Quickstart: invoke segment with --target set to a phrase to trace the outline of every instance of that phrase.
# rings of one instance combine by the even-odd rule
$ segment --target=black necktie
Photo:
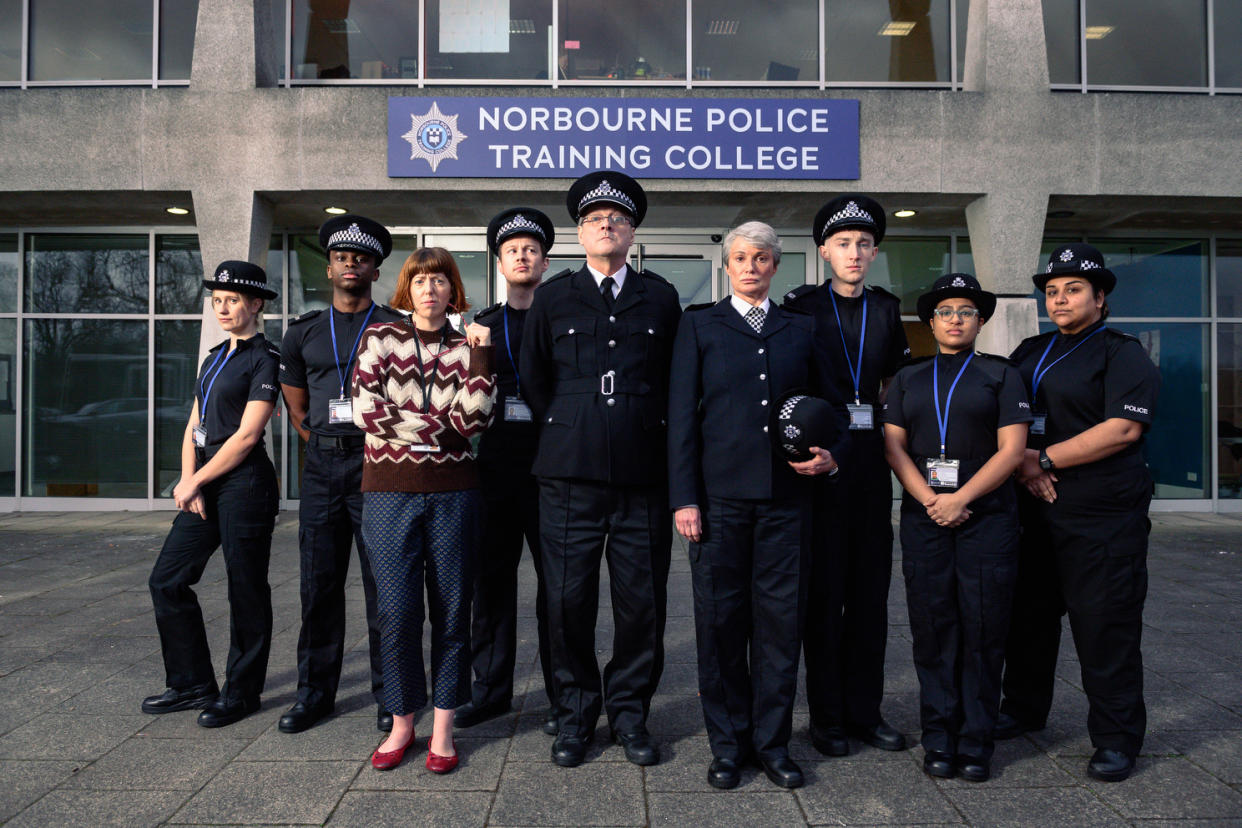
[[[614,277],[608,276],[601,281],[601,295],[607,307],[611,311],[614,306],[613,286],[615,285]]]

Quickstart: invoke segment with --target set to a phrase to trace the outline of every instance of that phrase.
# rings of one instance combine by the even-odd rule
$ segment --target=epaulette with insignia
[[[999,362],[1014,367],[1018,367],[1015,362],[1004,356],[983,352],[976,351],[976,356],[989,360]]]
[[[815,290],[819,286],[808,284],[803,284],[786,293],[782,300],[782,307],[785,307],[785,303],[798,300],[806,296]],[[794,308],[788,308],[791,310],[797,310]]]
[[[682,313],[686,313],[698,311],[714,307],[715,303],[711,302],[704,303],[698,303],[687,306]]]
[[[554,282],[560,280],[573,274],[574,271],[570,268],[567,268],[550,277],[545,278],[538,287],[542,287]]]
[[[314,318],[323,312],[324,309],[318,309],[314,310],[308,311],[289,321],[290,326],[308,321]]]
[[[673,287],[669,281],[659,274],[644,268],[640,273],[641,276],[655,280],[671,287]]]
[[[497,303],[482,310],[476,312],[473,318],[473,321],[477,322],[489,316],[494,314],[501,309],[503,303]]]

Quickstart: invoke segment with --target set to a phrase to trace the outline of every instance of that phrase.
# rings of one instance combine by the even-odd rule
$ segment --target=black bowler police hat
[[[876,201],[865,195],[843,195],[829,201],[817,213],[811,230],[817,245],[822,245],[824,241],[838,231],[852,229],[868,231],[872,234],[876,245],[881,242],[886,230],[886,219],[884,208]]]
[[[966,298],[973,302],[984,320],[990,319],[995,310],[996,300],[995,294],[983,290],[975,277],[964,273],[950,273],[938,278],[929,291],[920,296],[917,303],[918,316],[925,323],[931,320],[934,310],[941,301],[952,298]]]
[[[319,240],[325,251],[340,250],[348,250],[370,254],[376,258],[378,264],[392,252],[392,238],[387,229],[377,222],[362,216],[347,214],[330,218],[319,228]]]
[[[1044,291],[1050,279],[1074,275],[1082,275],[1097,289],[1109,295],[1116,285],[1116,277],[1111,270],[1106,267],[1103,256],[1094,246],[1084,243],[1071,243],[1058,247],[1052,251],[1047,267],[1043,273],[1036,274],[1032,277],[1037,290]]]
[[[212,279],[203,279],[203,285],[209,290],[219,289],[256,296],[266,299],[274,299],[278,293],[268,288],[266,274],[263,268],[245,261],[227,260],[219,264]]]
[[[826,449],[834,443],[838,436],[837,420],[831,404],[820,398],[808,395],[804,389],[790,391],[781,396],[773,407],[769,423],[769,433],[778,456],[788,461],[799,462],[815,458],[808,448],[813,446]]]
[[[486,236],[489,248],[494,255],[499,255],[500,245],[509,238],[520,235],[530,235],[541,243],[545,257],[553,245],[555,236],[551,220],[542,212],[534,208],[516,207],[504,211],[496,215],[489,223]]]
[[[577,224],[581,215],[591,206],[600,203],[609,203],[624,209],[633,218],[635,227],[641,224],[647,209],[647,201],[644,190],[638,182],[624,173],[613,171],[596,171],[580,177],[570,188],[567,195],[567,207],[572,221]]]

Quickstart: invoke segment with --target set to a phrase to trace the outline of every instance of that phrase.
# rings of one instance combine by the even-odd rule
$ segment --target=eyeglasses
[[[945,308],[937,308],[932,312],[936,317],[946,321],[955,316],[961,319],[973,319],[980,315],[978,310],[974,308],[963,308],[959,309]]]
[[[602,223],[607,222],[614,227],[620,227],[632,224],[632,219],[626,215],[616,214],[607,216],[595,215],[582,218],[579,223],[582,226],[594,228],[599,227]]]

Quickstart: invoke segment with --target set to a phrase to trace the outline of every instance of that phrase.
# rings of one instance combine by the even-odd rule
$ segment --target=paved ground
[[[709,755],[697,701],[689,578],[684,552],[675,551],[667,638],[669,662],[650,719],[665,760],[646,770],[625,763],[619,748],[595,746],[579,769],[559,769],[548,762],[549,738],[538,729],[542,690],[535,657],[533,612],[521,619],[517,713],[461,734],[462,767],[441,778],[422,769],[423,753],[391,773],[375,773],[366,761],[379,740],[365,683],[366,661],[360,586],[351,584],[351,633],[337,716],[302,735],[281,735],[274,725],[295,694],[298,609],[296,514],[281,515],[271,569],[277,629],[263,710],[235,726],[211,731],[195,726],[193,711],[150,717],[139,712],[140,697],[161,690],[163,674],[145,580],[170,520],[169,513],[46,514],[0,514],[0,821],[14,825],[81,824],[251,824],[497,826],[726,826],[879,824],[994,825],[1240,825],[1242,812],[1242,518],[1164,514],[1155,516],[1145,637],[1150,732],[1134,778],[1111,786],[1086,779],[1085,702],[1069,637],[1059,672],[1057,701],[1047,730],[1000,746],[992,782],[931,781],[920,772],[921,748],[893,755],[861,746],[846,759],[822,759],[807,741],[805,704],[800,704],[792,750],[809,775],[806,788],[782,792],[752,770],[732,793],[710,790],[704,777]],[[886,715],[895,726],[916,736],[917,705],[903,590],[897,577],[891,595]],[[218,667],[226,650],[227,621],[222,564],[216,555],[200,589]],[[523,565],[523,606],[531,607],[534,575]],[[600,625],[603,653],[612,630]]]

